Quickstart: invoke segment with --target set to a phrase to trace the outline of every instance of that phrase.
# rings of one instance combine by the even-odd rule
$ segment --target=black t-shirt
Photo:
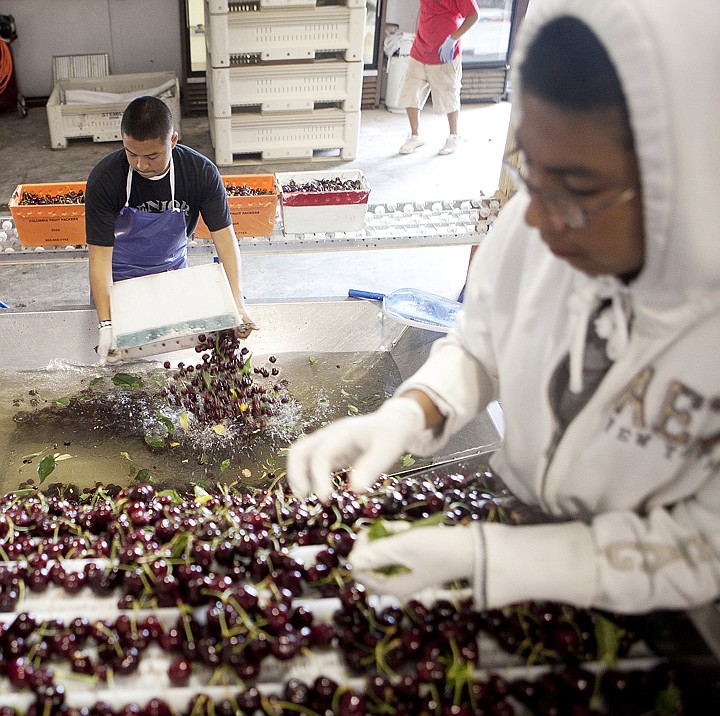
[[[175,207],[183,210],[188,237],[194,232],[200,212],[210,231],[217,231],[232,224],[225,188],[218,169],[209,159],[188,147],[178,144],[172,149],[175,175]],[[108,155],[93,168],[87,181],[85,206],[86,238],[88,244],[113,247],[115,218],[126,202],[126,184],[129,164],[123,148]],[[160,180],[145,179],[134,171],[129,206],[145,211],[160,212],[170,209],[171,194],[169,172]]]

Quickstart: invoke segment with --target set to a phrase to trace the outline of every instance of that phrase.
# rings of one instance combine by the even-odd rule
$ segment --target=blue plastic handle
[[[0,309],[7,309],[10,307],[2,301],[0,301]]]
[[[380,301],[384,300],[384,294],[353,289],[348,289],[348,296],[350,297],[368,299]]]

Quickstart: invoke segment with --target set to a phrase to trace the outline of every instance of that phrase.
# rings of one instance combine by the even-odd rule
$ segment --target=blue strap
[[[384,300],[384,294],[353,289],[348,289],[348,296],[350,297],[368,299],[380,301]]]

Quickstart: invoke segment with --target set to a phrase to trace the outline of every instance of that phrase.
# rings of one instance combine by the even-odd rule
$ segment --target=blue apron
[[[169,166],[172,209],[156,213],[142,211],[129,206],[132,182],[133,168],[129,167],[126,186],[126,203],[117,216],[115,222],[115,240],[112,261],[113,282],[120,280],[183,268],[187,267],[187,240],[185,220],[183,212],[175,206],[175,177],[172,156]]]

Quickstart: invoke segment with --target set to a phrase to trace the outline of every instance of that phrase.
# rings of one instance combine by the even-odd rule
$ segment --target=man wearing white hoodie
[[[720,85],[712,68],[720,67],[720,2],[696,0],[684,9],[682,32],[677,29],[677,5],[666,0],[537,0],[523,25],[513,59],[517,143],[520,189],[503,210],[472,261],[460,328],[434,344],[429,360],[374,414],[341,420],[299,441],[290,451],[287,476],[294,491],[326,497],[332,489],[331,472],[349,466],[350,487],[364,490],[405,451],[429,455],[495,398],[504,406],[505,439],[492,464],[516,496],[548,514],[546,525],[513,526],[490,523],[416,529],[371,542],[363,532],[349,557],[359,582],[404,598],[425,587],[462,578],[471,580],[478,608],[492,608],[533,598],[630,613],[706,605],[720,596],[720,373],[715,362],[720,351],[720,254],[715,243],[720,219],[720,141]],[[398,563],[409,569],[391,577],[381,567]]]

